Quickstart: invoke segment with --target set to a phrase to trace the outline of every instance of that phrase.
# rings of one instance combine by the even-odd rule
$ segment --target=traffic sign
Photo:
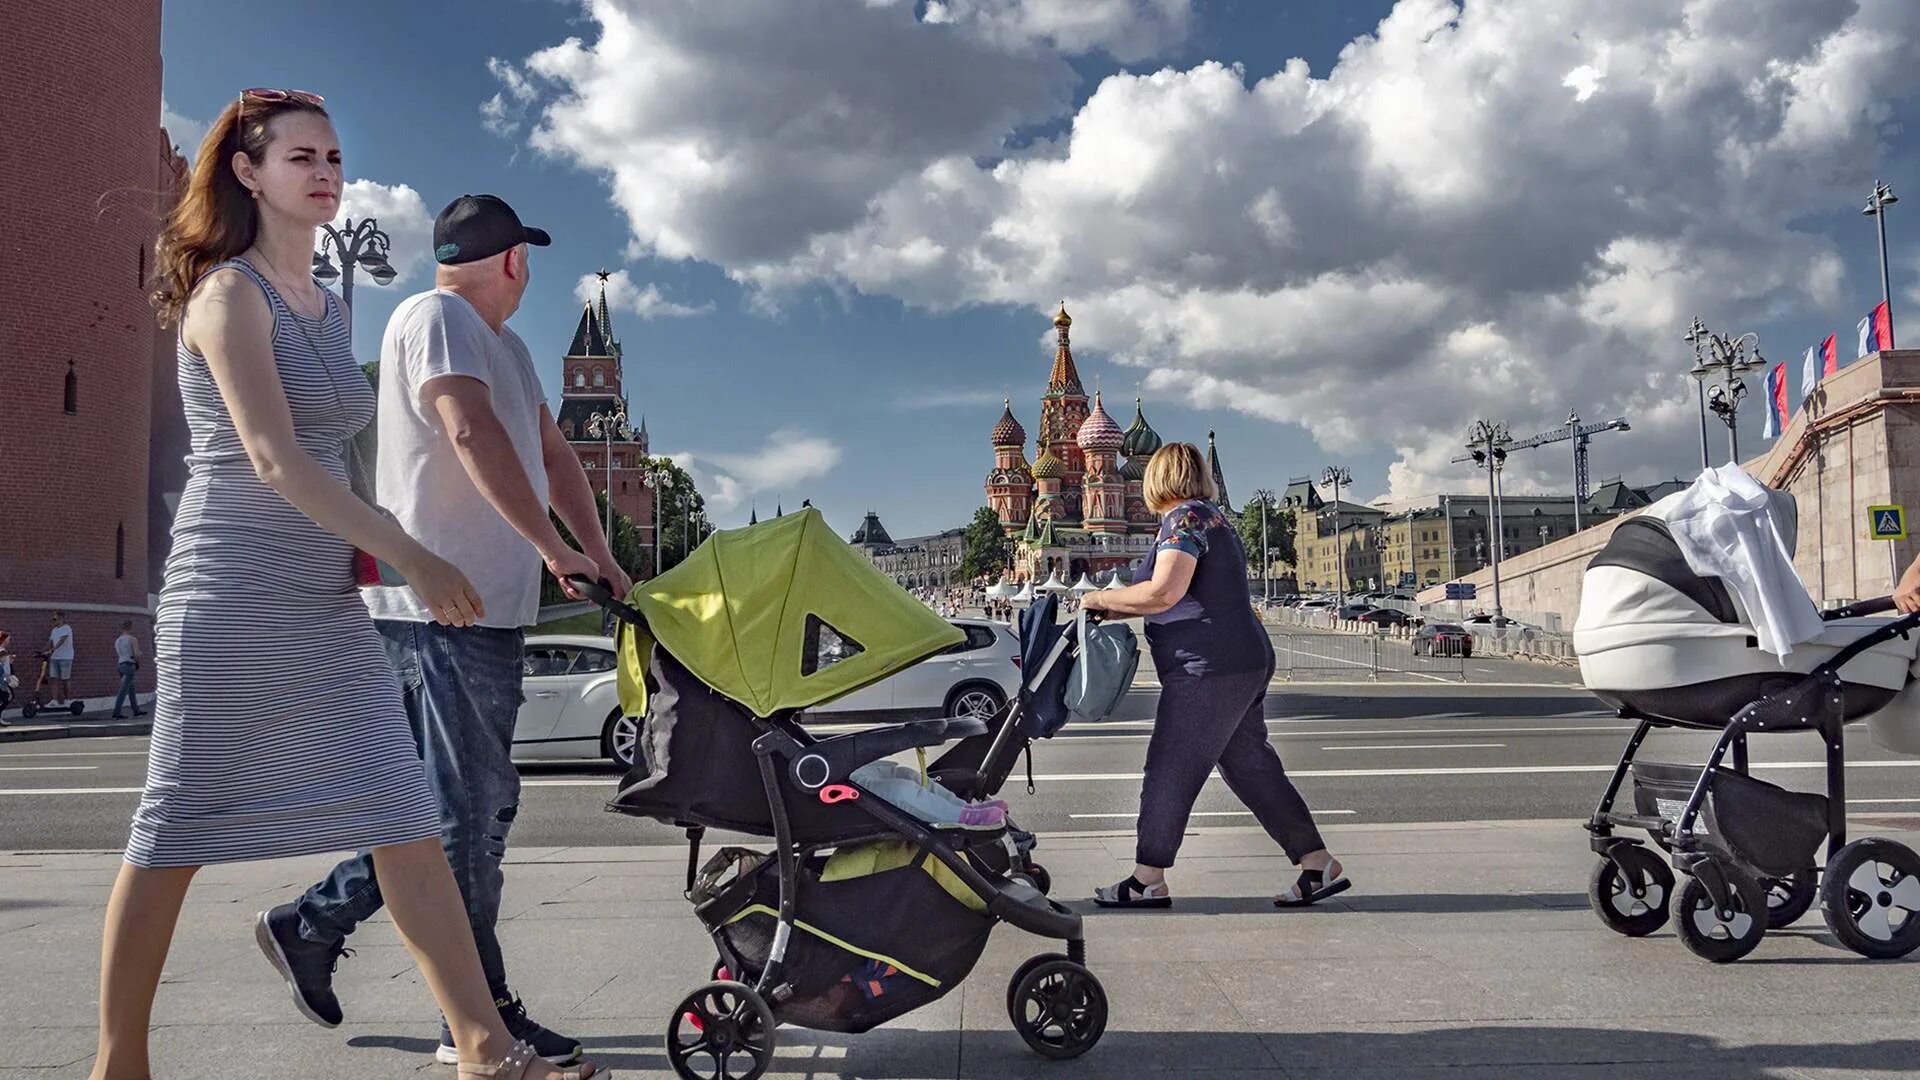
[[[1452,582],[1445,585],[1445,600],[1472,600],[1477,598],[1477,588],[1475,584],[1471,583]]]
[[[1876,540],[1907,540],[1907,532],[1904,520],[1904,506],[1900,504],[1869,505],[1868,510],[1869,538]]]

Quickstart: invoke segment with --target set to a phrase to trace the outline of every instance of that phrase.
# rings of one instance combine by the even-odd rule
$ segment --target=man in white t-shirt
[[[52,616],[50,634],[46,649],[48,656],[47,677],[53,697],[52,706],[57,708],[66,704],[69,698],[71,673],[75,654],[73,628],[66,623],[63,612],[55,611]]]
[[[537,619],[542,565],[559,580],[575,574],[606,581],[621,596],[632,586],[613,558],[583,465],[550,416],[529,350],[506,324],[528,286],[528,247],[551,243],[545,231],[525,227],[505,201],[485,195],[456,198],[435,221],[436,289],[403,300],[389,321],[381,348],[376,497],[410,535],[460,569],[478,592],[484,609],[476,626],[440,624],[405,585],[366,588],[364,595],[399,676],[406,706],[442,808],[443,838],[493,995],[509,1031],[556,1065],[579,1060],[580,1045],[533,1022],[509,987],[495,926],[500,908],[503,856],[519,802],[519,777],[511,758],[514,728],[522,696],[523,629]],[[304,1014],[332,1027],[342,1016],[331,973],[348,934],[383,906],[373,862],[365,853],[342,863],[297,901],[260,915],[262,948],[293,987]],[[578,551],[565,543],[549,518],[549,507],[583,543]],[[451,1036],[443,1022],[437,1057],[444,1063],[458,1061]]]

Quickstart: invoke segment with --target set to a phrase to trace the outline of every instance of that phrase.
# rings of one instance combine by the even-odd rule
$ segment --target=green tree
[[[1238,525],[1243,545],[1248,554],[1249,569],[1257,578],[1261,565],[1262,525],[1263,512],[1266,519],[1267,543],[1274,551],[1275,565],[1295,566],[1295,511],[1250,502],[1240,511]]]
[[[703,523],[704,499],[695,487],[691,475],[665,457],[644,458],[643,465],[662,481],[656,491],[660,521],[659,551],[662,568],[669,568],[683,561],[692,548],[697,547],[711,529]],[[616,561],[636,582],[655,575],[652,521],[638,522],[616,510],[613,516],[613,535],[608,539]],[[551,575],[543,575],[541,604],[565,603],[567,598]],[[563,540],[577,548],[576,539],[556,515],[550,515]],[[606,493],[596,492],[596,508],[604,522],[606,511]]]
[[[984,506],[977,509],[963,536],[963,554],[961,566],[958,572],[960,582],[967,582],[990,576],[997,577],[1002,569],[1006,567],[1011,555],[1011,549],[997,514],[989,507]]]

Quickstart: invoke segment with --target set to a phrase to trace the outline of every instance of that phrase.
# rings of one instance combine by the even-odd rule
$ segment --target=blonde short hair
[[[1176,442],[1165,445],[1154,454],[1146,467],[1143,484],[1143,497],[1149,509],[1156,514],[1162,514],[1185,501],[1193,499],[1217,500],[1218,493],[1199,449],[1191,443]]]

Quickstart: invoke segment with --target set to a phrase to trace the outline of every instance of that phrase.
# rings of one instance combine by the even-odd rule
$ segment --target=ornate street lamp
[[[385,286],[395,279],[397,272],[389,263],[390,242],[388,235],[379,229],[375,219],[365,218],[356,223],[348,218],[338,230],[330,224],[320,225],[323,234],[320,249],[313,253],[312,275],[324,283],[340,279],[342,300],[351,309],[355,266],[364,267],[377,285]],[[332,258],[337,255],[341,269],[334,268]]]
[[[1877,180],[1862,214],[1876,218],[1884,302],[1888,311],[1889,348],[1893,347],[1893,315],[1889,279],[1885,224],[1885,208],[1897,202],[1898,198],[1887,184]]]
[[[616,397],[611,405],[590,415],[586,423],[586,430],[590,437],[602,438],[606,476],[606,500],[604,533],[611,547],[613,535],[612,523],[614,486],[613,475],[614,466],[611,448],[612,441],[631,442],[634,433],[628,424],[624,401]]]
[[[1346,582],[1340,512],[1340,493],[1343,487],[1352,485],[1352,476],[1350,470],[1343,466],[1329,466],[1323,472],[1322,483],[1332,487],[1334,494],[1332,514],[1335,530],[1336,580],[1336,596],[1339,606],[1344,606]]]
[[[1253,490],[1249,506],[1256,506],[1260,508],[1262,531],[1262,564],[1261,573],[1263,584],[1263,599],[1271,600],[1272,596],[1270,570],[1272,557],[1268,529],[1268,524],[1276,495],[1271,489],[1261,488]]]
[[[1498,479],[1507,455],[1506,445],[1512,441],[1505,423],[1482,419],[1475,421],[1468,431],[1466,444],[1475,464],[1486,469],[1488,477],[1488,534],[1487,550],[1491,555],[1492,578],[1494,594],[1494,615],[1497,627],[1503,617],[1499,564],[1504,546]]]
[[[1746,376],[1765,370],[1766,362],[1759,349],[1757,335],[1752,332],[1731,336],[1712,333],[1696,316],[1685,337],[1695,348],[1696,364],[1690,373],[1702,385],[1706,407],[1726,424],[1729,434],[1731,461],[1739,462],[1737,426],[1738,408],[1748,393]],[[1709,467],[1705,445],[1703,417],[1703,467]]]

